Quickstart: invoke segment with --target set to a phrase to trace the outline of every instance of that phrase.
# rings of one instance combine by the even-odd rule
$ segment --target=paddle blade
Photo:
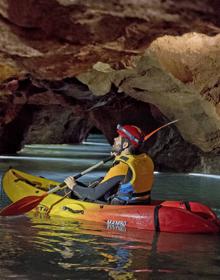
[[[156,129],[150,133],[148,134],[144,137],[144,141],[146,141],[148,139],[154,134],[158,131],[165,127],[166,127],[178,121],[179,120],[175,120],[173,121],[172,121],[163,125],[160,127]]]
[[[39,196],[28,196],[21,199],[7,206],[0,211],[0,216],[12,216],[21,215],[28,212],[36,207],[44,198],[47,194],[46,192],[46,194]]]

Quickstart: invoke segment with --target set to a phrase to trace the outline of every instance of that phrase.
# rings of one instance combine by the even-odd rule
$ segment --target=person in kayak
[[[68,188],[72,190],[72,198],[76,197],[83,200],[94,201],[98,200],[112,204],[150,204],[150,196],[153,183],[154,164],[151,158],[145,153],[141,152],[141,147],[144,137],[142,132],[138,127],[131,125],[117,125],[118,136],[114,139],[114,143],[112,149],[112,154],[116,156],[113,165],[103,178],[96,185],[85,187],[78,185],[73,176],[67,177],[64,181]]]

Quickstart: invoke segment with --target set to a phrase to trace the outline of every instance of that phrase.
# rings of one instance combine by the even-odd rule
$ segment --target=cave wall
[[[166,1],[158,0],[145,1],[139,0],[113,1],[89,0],[85,1],[57,0],[40,1],[28,0],[1,0],[0,6],[0,153],[16,152],[24,143],[78,143],[86,137],[93,126],[100,129],[111,144],[115,135],[115,127],[117,123],[132,123],[138,125],[147,132],[170,120],[179,119],[178,123],[152,137],[146,145],[146,149],[154,158],[158,170],[170,170],[183,171],[196,170],[208,172],[217,172],[220,149],[220,75],[220,22],[219,18],[220,6],[219,1],[197,1],[182,0],[177,2],[173,0]],[[183,160],[177,160],[174,156],[178,154]]]

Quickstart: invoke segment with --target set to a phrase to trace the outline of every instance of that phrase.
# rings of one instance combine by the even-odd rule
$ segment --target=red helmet
[[[136,147],[140,145],[142,143],[143,139],[143,134],[141,130],[137,127],[133,125],[127,125],[121,126],[119,123],[117,126],[117,131],[119,135],[129,140],[130,140],[131,144]]]

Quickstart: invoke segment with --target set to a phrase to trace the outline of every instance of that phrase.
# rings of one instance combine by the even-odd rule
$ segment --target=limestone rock
[[[160,108],[161,112],[170,119],[179,119],[180,121],[176,124],[182,135],[185,140],[197,146],[202,150],[206,152],[220,152],[220,116],[218,110],[219,106],[220,94],[220,36],[210,37],[192,32],[181,37],[165,36],[154,41],[144,55],[137,59],[134,69],[119,70],[117,71],[109,68],[109,71],[102,70],[103,67],[95,67],[87,73],[79,75],[79,79],[87,85],[97,95],[103,95],[107,93],[112,84],[118,87],[119,94],[124,92],[136,99],[149,103],[151,103]],[[189,130],[189,122],[191,125]]]
[[[176,170],[183,171],[202,168],[210,171],[208,164],[212,164],[210,158],[218,157],[220,146],[220,133],[219,120],[220,110],[219,99],[220,71],[219,41],[220,21],[219,17],[220,7],[218,0],[193,1],[189,0],[174,1],[152,0],[123,0],[113,1],[88,0],[83,2],[78,0],[18,0],[0,0],[0,152],[15,152],[23,143],[39,141],[45,142],[81,141],[93,126],[100,129],[112,144],[116,122],[130,122],[138,124],[148,131],[171,119],[181,119],[176,125],[159,133],[146,144],[146,150],[154,156],[156,165],[159,170]],[[176,163],[173,154],[181,154],[184,160]],[[14,144],[12,140],[15,130],[18,135]],[[60,120],[69,125],[63,129]],[[56,109],[61,107],[59,114],[56,120]],[[52,132],[57,129],[57,137]],[[71,130],[77,131],[73,137]],[[42,126],[37,126],[37,120]]]
[[[43,144],[47,143],[50,144],[75,143],[79,143],[84,139],[84,135],[87,135],[91,127],[87,120],[81,116],[76,117],[71,109],[66,109],[64,110],[58,105],[54,106],[46,107],[47,108],[41,107],[35,108],[33,115],[32,114],[33,121],[25,133],[23,143],[21,144],[32,144],[30,143]]]

